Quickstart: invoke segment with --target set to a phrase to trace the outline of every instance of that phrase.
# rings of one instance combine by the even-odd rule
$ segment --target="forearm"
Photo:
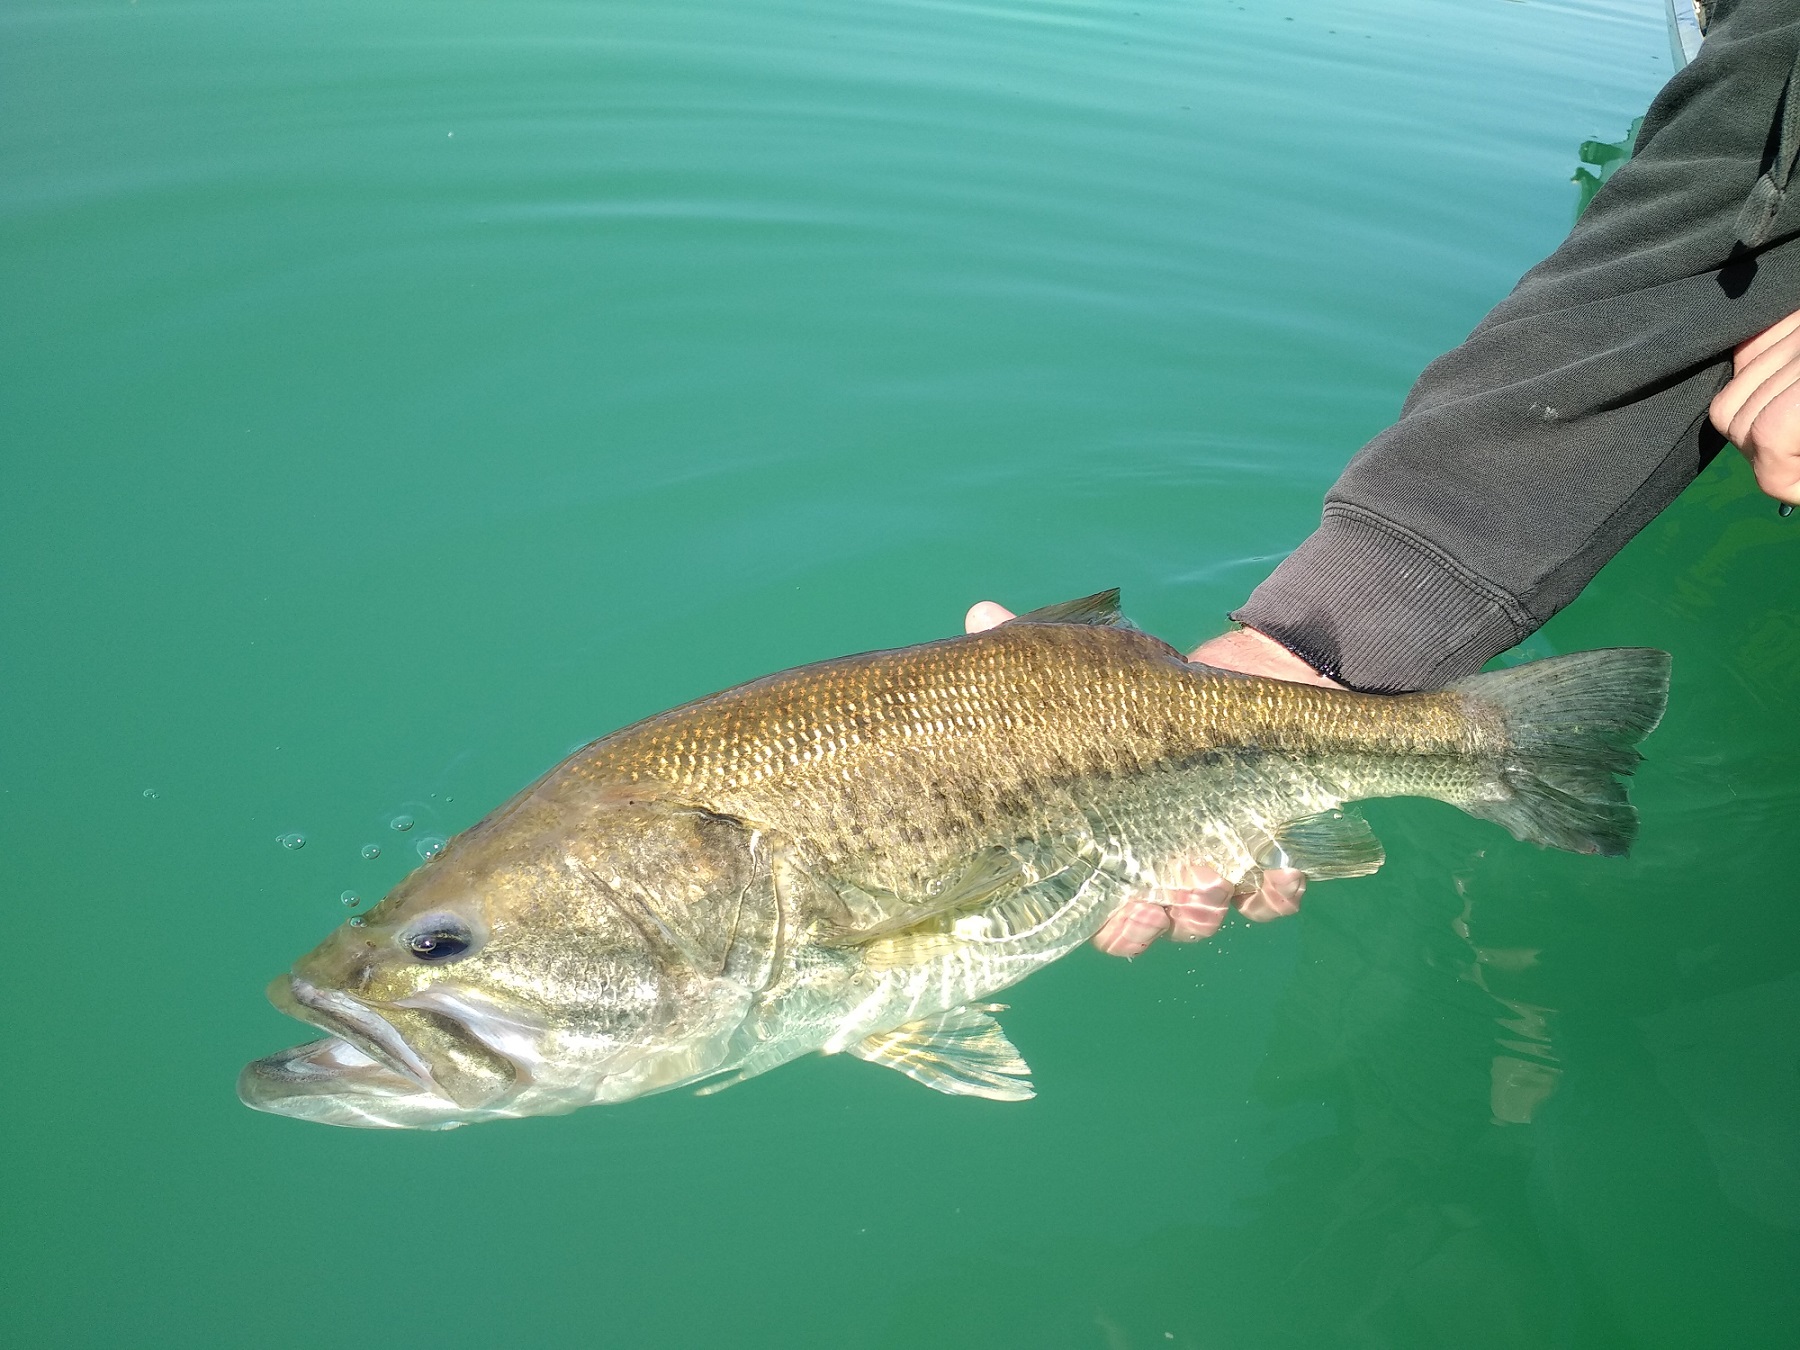
[[[1363,449],[1328,496],[1321,526],[1232,616],[1267,633],[1313,667],[1356,688],[1384,691],[1432,687],[1472,671],[1531,632],[1575,596],[1601,566],[1685,487],[1725,442],[1707,423],[1707,406],[1729,377],[1731,348],[1791,311],[1800,299],[1800,184],[1789,194],[1775,153],[1782,94],[1800,47],[1800,16],[1784,0],[1745,0],[1716,25],[1699,60],[1669,84],[1647,115],[1637,154],[1611,180],[1563,246],[1530,273],[1462,345],[1425,370],[1396,424]]]

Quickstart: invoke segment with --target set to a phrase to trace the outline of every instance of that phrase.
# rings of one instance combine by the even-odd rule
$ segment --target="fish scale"
[[[898,651],[849,657],[777,675],[661,715],[578,755],[568,772],[591,781],[656,782],[680,796],[809,842],[819,863],[898,892],[930,883],[984,835],[1002,842],[1045,800],[1062,788],[1104,802],[1111,786],[1156,768],[1175,770],[1224,751],[1310,763],[1342,800],[1372,796],[1473,790],[1480,775],[1469,760],[1496,752],[1496,729],[1470,717],[1457,695],[1367,696],[1241,677],[1191,665],[1163,643],[1133,630],[1034,622]],[[1174,774],[1168,800],[1193,800]],[[1237,851],[1213,862],[1243,871]]]

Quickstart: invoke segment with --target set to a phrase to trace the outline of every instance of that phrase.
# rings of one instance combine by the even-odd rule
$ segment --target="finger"
[[[1732,416],[1725,434],[1731,443],[1746,451],[1752,450],[1752,429],[1759,415],[1766,406],[1800,378],[1800,361],[1781,368],[1767,377],[1746,395]]]
[[[1781,324],[1740,346],[1735,354],[1732,377],[1714,398],[1708,414],[1721,433],[1728,433],[1730,424],[1749,397],[1773,374],[1800,354],[1800,328],[1777,338],[1776,333]]]
[[[1775,370],[1793,361],[1800,353],[1800,330],[1796,330],[1759,348],[1753,355],[1741,349],[1734,359],[1733,378],[1745,377],[1758,382]]]
[[[1709,409],[1709,415],[1715,426],[1729,438],[1731,425],[1767,382],[1800,360],[1800,330],[1771,345],[1752,359],[1740,358],[1735,365],[1733,377],[1714,398]]]
[[[1708,412],[1710,422],[1720,435],[1731,441],[1731,424],[1741,406],[1754,387],[1751,383],[1733,378],[1710,401]]]
[[[1171,923],[1169,937],[1176,942],[1194,942],[1209,938],[1217,932],[1230,910],[1230,887],[1222,882],[1215,890],[1173,892],[1167,910]]]
[[[1716,398],[1728,408],[1729,420],[1754,392],[1767,381],[1800,359],[1800,330],[1777,342],[1772,343],[1752,358],[1740,357],[1735,361],[1732,378]]]
[[[1245,918],[1257,922],[1267,922],[1298,913],[1306,883],[1306,874],[1296,869],[1271,868],[1264,870],[1259,888],[1238,900],[1238,906]]]
[[[1105,923],[1093,939],[1093,944],[1101,951],[1109,955],[1131,957],[1139,955],[1170,927],[1170,914],[1160,905],[1143,901],[1129,901]]]
[[[1015,617],[1013,613],[997,603],[992,601],[984,600],[977,603],[970,608],[965,617],[965,632],[970,633],[981,632],[999,625]]]
[[[1158,869],[1160,888],[1156,898],[1167,907],[1171,921],[1170,937],[1175,941],[1191,942],[1212,936],[1218,929],[1229,910],[1233,887],[1213,866],[1197,858],[1176,861]]]
[[[1755,419],[1743,448],[1752,465],[1759,485],[1765,493],[1781,501],[1800,502],[1800,378],[1764,404]]]
[[[1796,311],[1760,333],[1741,343],[1734,353],[1736,368],[1741,371],[1745,364],[1755,359],[1771,347],[1800,332],[1800,311]]]

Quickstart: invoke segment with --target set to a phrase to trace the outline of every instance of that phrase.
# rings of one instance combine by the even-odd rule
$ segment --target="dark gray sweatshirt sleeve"
[[[1633,158],[1613,175],[1560,248],[1526,275],[1461,345],[1425,369],[1394,424],[1360,451],[1328,494],[1320,526],[1231,617],[1270,635],[1321,671],[1356,689],[1383,692],[1432,688],[1469,673],[1527,636],[1576,596],[1604,563],[1687,486],[1724,444],[1707,420],[1708,403],[1729,377],[1731,348],[1800,306],[1800,180],[1788,186],[1800,140],[1800,0],[1719,2],[1699,57],[1667,84],[1647,113]]]

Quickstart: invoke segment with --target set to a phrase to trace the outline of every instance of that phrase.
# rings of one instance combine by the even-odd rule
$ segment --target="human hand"
[[[1344,689],[1342,685],[1319,672],[1275,640],[1254,629],[1242,628],[1210,639],[1188,655],[1189,661],[1241,673],[1335,689]]]
[[[1788,505],[1800,504],[1800,310],[1739,346],[1734,353],[1734,376],[1712,401],[1709,415],[1715,428],[1743,453],[1751,465],[1759,486],[1765,493]]]
[[[1212,866],[1197,861],[1178,867],[1156,892],[1130,898],[1096,933],[1093,944],[1106,954],[1135,957],[1164,935],[1178,942],[1194,942],[1214,935],[1233,906],[1251,921],[1264,922],[1297,913],[1306,883],[1305,873],[1294,868],[1263,869],[1254,887],[1237,889]],[[1248,628],[1214,638],[1196,649],[1187,659],[1242,673],[1337,688],[1342,688],[1271,639]],[[965,617],[965,631],[972,633],[992,628],[1014,617],[1011,611],[990,600],[973,605]]]

